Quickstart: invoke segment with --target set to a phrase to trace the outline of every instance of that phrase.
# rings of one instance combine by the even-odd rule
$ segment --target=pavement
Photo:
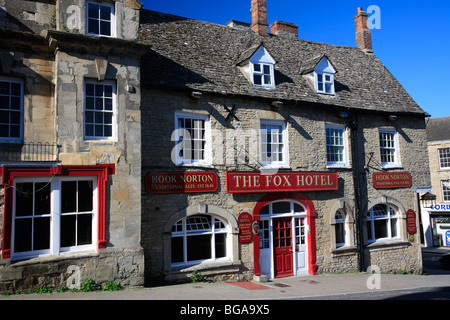
[[[224,282],[217,282],[211,283],[205,282],[138,288],[129,288],[114,292],[63,293],[41,294],[31,294],[7,296],[0,296],[0,302],[14,300],[150,300],[157,301],[161,300],[196,301],[256,301],[261,302],[273,300],[324,300],[347,299],[351,300],[366,299],[383,299],[387,296],[392,297],[398,297],[410,295],[419,292],[434,291],[439,300],[439,292],[450,292],[450,269],[440,264],[441,258],[450,254],[450,248],[437,250],[431,249],[423,249],[424,269],[424,275],[378,274],[358,273],[309,275],[274,279],[264,283],[257,283],[252,281],[236,283]],[[450,293],[446,297],[450,297]]]

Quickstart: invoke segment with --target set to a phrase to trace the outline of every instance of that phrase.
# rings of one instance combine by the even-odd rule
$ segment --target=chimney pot
[[[261,36],[269,36],[269,29],[267,19],[267,9],[266,0],[251,0],[251,5],[252,21],[251,30],[255,32]]]
[[[295,24],[276,20],[278,21],[276,21],[270,25],[271,32],[274,34],[279,35],[286,35],[293,36],[297,38],[298,38],[298,26]]]
[[[355,33],[357,47],[367,52],[373,52],[372,43],[371,33],[368,26],[368,15],[360,6],[357,10],[357,14],[355,17],[356,35]]]

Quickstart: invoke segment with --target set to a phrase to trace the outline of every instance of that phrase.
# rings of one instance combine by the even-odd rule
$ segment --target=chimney
[[[368,26],[368,15],[360,6],[357,10],[357,14],[354,19],[355,19],[356,31],[356,41],[357,47],[362,49],[368,52],[373,52],[372,43],[371,33]]]
[[[296,38],[298,38],[298,26],[295,24],[277,20],[270,25],[270,29],[273,34],[280,35],[292,36]]]
[[[267,19],[267,11],[266,0],[251,0],[251,5],[252,21],[251,30],[255,32],[261,36],[267,36],[269,35],[269,31]]]

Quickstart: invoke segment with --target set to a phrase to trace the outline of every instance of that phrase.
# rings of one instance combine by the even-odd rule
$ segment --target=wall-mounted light
[[[192,97],[198,99],[200,99],[202,97],[202,93],[198,91],[193,91],[191,94]]]
[[[284,104],[283,102],[279,101],[273,101],[272,104],[272,106],[279,108],[283,106]]]
[[[349,113],[345,111],[341,111],[339,114],[339,117],[342,118],[347,118],[349,117]]]
[[[394,115],[389,115],[388,118],[390,121],[396,121],[398,118],[398,116]]]

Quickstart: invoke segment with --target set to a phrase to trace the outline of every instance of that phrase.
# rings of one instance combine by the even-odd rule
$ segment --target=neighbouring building
[[[421,215],[421,219],[424,243],[426,247],[446,247],[450,246],[450,133],[448,129],[450,125],[450,117],[432,118],[427,121],[427,131],[429,159],[431,175],[431,183],[432,189],[427,193],[421,195],[422,202]]]
[[[142,285],[144,280],[144,255],[140,242],[141,227],[140,184],[141,173],[140,110],[141,91],[140,78],[140,56],[148,50],[148,46],[134,42],[138,32],[141,2],[132,0],[108,1],[104,2],[68,0],[16,1],[0,0],[0,157],[0,171],[2,186],[0,290],[27,288],[65,286],[68,280],[79,283],[91,279],[99,283],[112,281],[127,285]]]
[[[350,47],[300,40],[297,25],[277,20],[268,26],[266,0],[251,0],[252,24],[232,20],[225,26],[143,9],[138,0],[74,0],[0,1],[0,121],[1,231],[0,290],[66,285],[68,281],[118,282],[130,286],[164,280],[186,280],[194,271],[215,279],[260,279],[306,274],[364,271],[375,265],[383,272],[422,272],[418,216],[418,192],[430,188],[425,113],[374,54],[366,13],[359,7],[355,18],[357,47]]]
[[[251,0],[252,24],[232,20],[225,26],[142,9],[139,42],[152,45],[152,51],[142,59],[142,245],[145,251],[146,279],[183,279],[195,271],[217,279],[260,279],[305,274],[364,271],[376,265],[383,272],[421,272],[422,265],[417,216],[418,209],[417,192],[430,185],[425,120],[427,116],[374,54],[366,14],[360,7],[355,17],[357,48],[300,40],[297,25],[280,21],[268,25],[266,0]]]

